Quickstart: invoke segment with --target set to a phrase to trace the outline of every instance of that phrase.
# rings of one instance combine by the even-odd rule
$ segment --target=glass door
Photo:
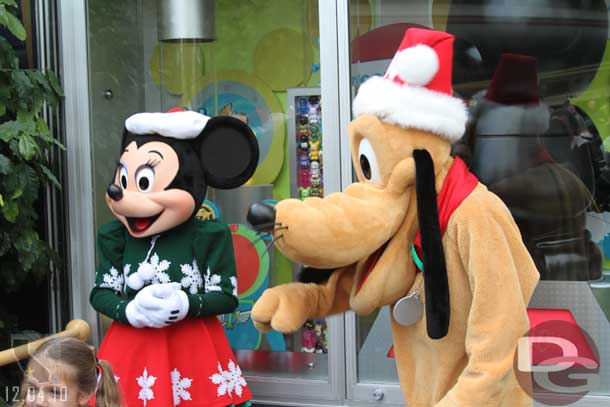
[[[608,101],[608,9],[605,1],[527,1],[511,2],[459,0],[447,1],[417,0],[348,0],[344,20],[339,19],[339,31],[348,37],[350,54],[342,63],[349,72],[351,101],[362,83],[372,75],[383,76],[407,29],[411,27],[430,28],[455,35],[453,70],[454,93],[468,105],[470,119],[464,137],[453,145],[453,154],[462,158],[474,174],[506,203],[520,229],[524,242],[540,273],[541,280],[530,303],[530,323],[544,313],[550,312],[587,338],[583,345],[596,362],[598,370],[590,374],[586,389],[573,396],[575,383],[569,381],[551,389],[542,381],[534,381],[534,400],[551,404],[572,397],[594,403],[605,403],[610,395],[610,355],[607,351],[610,337],[610,309],[608,207],[608,178],[610,127],[607,117]],[[349,398],[354,400],[400,402],[396,370],[391,365],[390,317],[387,307],[368,317],[348,316],[346,336],[357,338],[351,353],[347,342]],[[515,115],[496,114],[511,110]],[[568,335],[561,328],[558,335]]]
[[[253,326],[250,315],[253,304],[266,288],[295,280],[299,268],[273,248],[269,237],[258,234],[247,226],[247,208],[254,202],[272,202],[291,197],[319,196],[339,190],[339,146],[337,124],[336,53],[336,6],[330,2],[311,0],[262,0],[243,2],[223,0],[195,2],[202,17],[194,23],[185,16],[176,19],[175,1],[140,0],[128,2],[88,0],[86,4],[88,49],[90,132],[92,159],[95,229],[114,218],[105,204],[105,193],[116,167],[111,157],[117,157],[125,118],[136,112],[166,111],[175,106],[213,116],[225,115],[241,119],[254,130],[261,152],[257,171],[244,187],[230,191],[209,190],[198,215],[203,218],[219,218],[230,225],[236,254],[240,305],[233,314],[219,316],[240,365],[257,398],[267,400],[291,396],[322,400],[337,399],[342,395],[343,326],[341,317],[307,322],[298,332],[288,335],[273,331],[262,335]],[[101,317],[101,335],[107,330],[110,320]]]

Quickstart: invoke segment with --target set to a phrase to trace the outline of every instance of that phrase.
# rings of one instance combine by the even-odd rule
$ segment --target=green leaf
[[[11,196],[12,197],[10,198],[14,200],[17,199],[23,195],[23,189],[18,188]]]
[[[0,194],[0,207],[3,206],[4,206],[4,200],[2,194]]]
[[[3,4],[14,7],[18,7],[17,6],[16,0],[0,0],[0,4]]]
[[[53,71],[47,71],[46,73],[50,83],[53,88],[58,95],[62,97],[64,96],[63,90],[56,75]]]
[[[26,32],[24,27],[21,22],[16,16],[9,12],[6,15],[7,24],[6,25],[7,27],[15,37],[22,41],[26,40]]]
[[[2,211],[4,216],[9,223],[14,223],[16,220],[19,214],[19,208],[16,202],[14,201],[8,200],[10,201],[6,201],[2,207]]]
[[[40,169],[54,186],[55,186],[59,189],[61,189],[61,186],[59,182],[56,177],[50,169],[44,165],[40,164],[39,167]]]
[[[8,24],[8,17],[7,19],[8,11],[5,9],[7,8],[3,5],[0,5],[0,25],[7,26]]]
[[[49,80],[43,71],[37,70],[32,70],[28,72],[31,79],[39,85],[38,87],[41,92],[40,94],[49,105],[53,106],[57,105],[58,97],[54,89]]]
[[[38,151],[38,147],[34,140],[31,136],[25,134],[20,136],[19,141],[19,151],[23,158],[28,161],[32,159],[36,155]]]
[[[18,111],[16,116],[16,120],[22,123],[27,123],[33,120],[34,116],[34,113],[30,111]]]
[[[0,140],[7,142],[11,139],[16,137],[20,132],[26,132],[30,127],[27,122],[15,121],[8,121],[1,124],[0,127]]]
[[[11,171],[12,167],[12,163],[10,159],[4,155],[0,153],[0,174],[6,175],[7,174]]]
[[[11,73],[11,78],[13,82],[15,89],[17,92],[20,99],[30,99],[31,93],[33,86],[31,80],[24,71],[20,70],[13,70]]]
[[[48,136],[50,133],[50,131],[47,124],[44,119],[38,116],[36,117],[37,129],[38,133],[42,136]]]

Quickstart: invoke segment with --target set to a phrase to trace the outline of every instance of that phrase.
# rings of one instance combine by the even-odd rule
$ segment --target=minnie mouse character
[[[239,405],[248,406],[251,394],[237,364],[217,315],[234,312],[238,304],[236,270],[231,234],[228,226],[217,220],[202,221],[194,217],[209,186],[222,189],[235,188],[245,183],[253,174],[259,158],[259,148],[254,134],[245,123],[232,117],[208,117],[195,112],[176,109],[167,113],[139,113],[126,119],[120,156],[114,179],[108,188],[106,198],[108,206],[117,219],[101,227],[97,239],[99,257],[96,284],[91,293],[91,303],[96,310],[114,320],[100,347],[99,357],[111,362],[128,406],[176,406],[186,399],[197,405],[215,407]]]

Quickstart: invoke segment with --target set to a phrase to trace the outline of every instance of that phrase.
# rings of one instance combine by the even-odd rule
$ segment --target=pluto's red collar
[[[442,236],[445,233],[449,220],[454,212],[476,187],[479,182],[475,175],[470,172],[463,161],[458,157],[456,157],[445,179],[437,200],[440,227]],[[414,260],[421,272],[422,264],[421,260],[422,255],[421,246],[421,235],[419,229],[414,242],[414,250],[412,251],[414,255]]]

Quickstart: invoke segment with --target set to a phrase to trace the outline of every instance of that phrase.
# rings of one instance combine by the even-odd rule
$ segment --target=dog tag
[[[423,306],[421,302],[419,294],[416,292],[400,299],[395,305],[393,309],[393,317],[396,322],[401,325],[406,326],[414,324],[422,318],[423,310]]]

